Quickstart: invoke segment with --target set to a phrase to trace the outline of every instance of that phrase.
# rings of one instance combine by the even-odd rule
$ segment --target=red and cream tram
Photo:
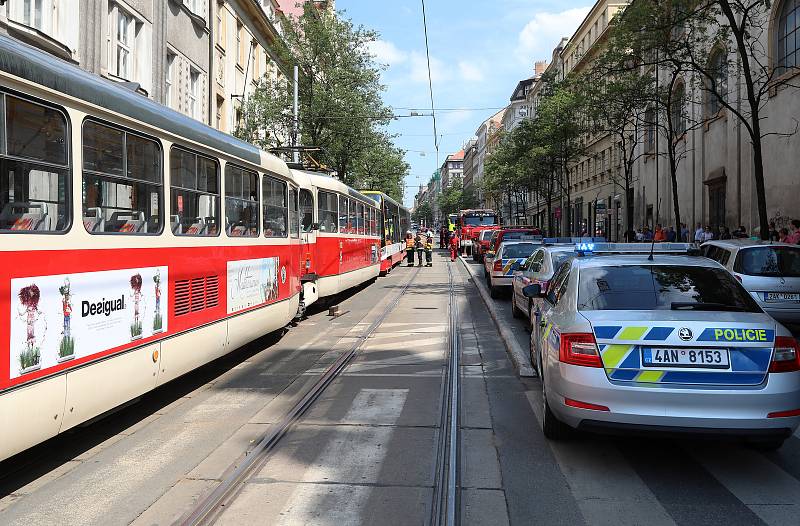
[[[143,96],[9,38],[0,36],[0,387],[0,460],[105,412],[269,332],[282,328],[318,296],[330,295],[377,276],[379,269],[378,209],[374,202],[338,181],[318,175],[291,171],[281,159],[160,105]]]
[[[380,270],[381,275],[388,273],[393,267],[402,262],[405,257],[405,247],[404,238],[410,227],[410,215],[409,211],[383,192],[371,190],[361,190],[363,194],[374,200],[378,204],[381,215],[381,246],[380,257],[381,261]]]

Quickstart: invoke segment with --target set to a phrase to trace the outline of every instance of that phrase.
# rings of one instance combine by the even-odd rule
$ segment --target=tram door
[[[301,251],[300,256],[301,270],[300,275],[311,274],[316,273],[316,263],[314,259],[316,244],[316,235],[319,225],[320,218],[314,218],[317,209],[312,192],[305,189],[300,189],[299,198],[299,207],[301,222]]]

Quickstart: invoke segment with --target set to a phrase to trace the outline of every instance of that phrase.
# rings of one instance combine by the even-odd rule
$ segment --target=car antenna
[[[651,247],[650,252],[648,258],[649,261],[653,261],[654,260],[653,255],[654,253],[655,237],[653,232],[653,237],[651,243]]]

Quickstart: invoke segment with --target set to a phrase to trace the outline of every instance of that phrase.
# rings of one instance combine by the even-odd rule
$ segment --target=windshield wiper
[[[714,311],[731,311],[742,312],[747,310],[739,306],[709,302],[671,302],[671,310],[691,310]]]

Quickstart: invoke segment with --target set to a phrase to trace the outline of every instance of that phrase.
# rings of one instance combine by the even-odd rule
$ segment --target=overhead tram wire
[[[432,80],[428,36],[426,15],[425,4],[425,0],[421,0],[423,23],[424,34],[428,76],[429,84],[429,89],[431,105],[431,112],[433,127],[434,143],[437,159],[437,169],[439,165],[439,149],[434,98],[432,86]]]

